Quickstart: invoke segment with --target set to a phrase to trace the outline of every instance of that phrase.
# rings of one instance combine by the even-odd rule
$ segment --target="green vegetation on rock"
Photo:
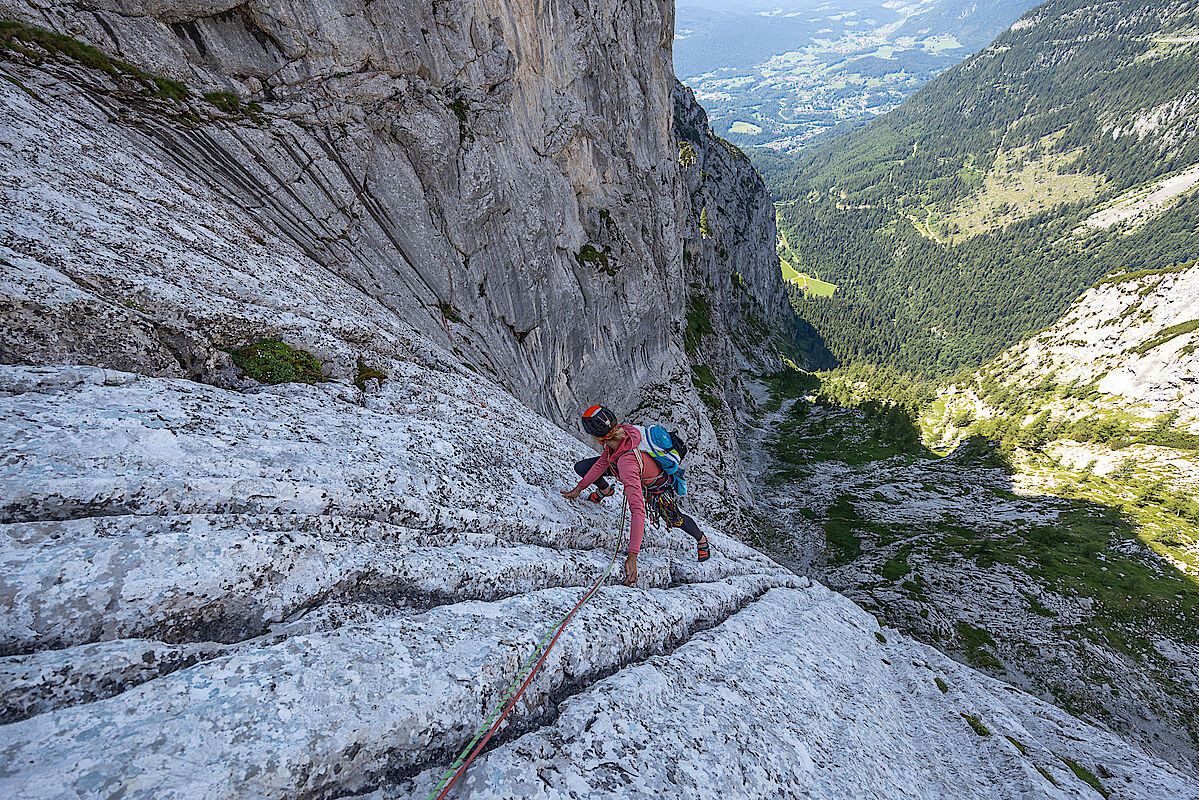
[[[386,373],[370,366],[366,365],[362,360],[357,361],[357,374],[354,380],[354,385],[361,391],[366,391],[366,382],[369,380],[377,380],[381,386],[387,377]]]
[[[232,92],[212,92],[203,95],[203,99],[221,111],[232,116],[245,116],[257,121],[263,109],[257,102],[243,103],[238,95]]]
[[[706,364],[692,365],[692,383],[697,388],[701,400],[712,413],[718,412],[722,409],[724,404],[717,392],[718,387],[715,375],[711,367]]]
[[[771,461],[764,473],[767,484],[785,489],[822,524],[828,583],[875,612],[887,624],[929,644],[954,651],[979,669],[1029,683],[1071,714],[1112,726],[1116,710],[1149,704],[1183,736],[1199,744],[1199,720],[1185,708],[1194,690],[1179,683],[1169,648],[1199,646],[1199,556],[1199,503],[1146,462],[1146,450],[1135,450],[1105,477],[1096,474],[1100,448],[1154,448],[1189,455],[1190,434],[1178,429],[1178,413],[1143,420],[1125,412],[1103,411],[1096,387],[1075,381],[1065,385],[1046,375],[1032,385],[1013,383],[1014,367],[993,365],[964,383],[969,387],[956,394],[897,370],[854,365],[827,372],[764,376],[768,399],[757,408],[774,424],[765,442]],[[1047,663],[1048,652],[1061,652],[1088,675],[1067,677]],[[959,602],[963,585],[1000,591],[983,605]],[[943,434],[959,444],[942,458],[924,447]],[[1072,470],[1052,460],[1065,441],[1079,464]],[[1006,624],[993,624],[984,611],[1002,608]],[[1058,409],[1070,409],[1079,418],[1058,419]]]
[[[612,277],[616,276],[617,268],[610,256],[610,250],[606,246],[598,250],[591,244],[585,244],[574,257],[580,266],[592,266]]]
[[[1154,349],[1163,345],[1177,337],[1199,330],[1199,318],[1174,325],[1162,330],[1145,342],[1132,349],[1132,353],[1143,355]]]
[[[861,554],[861,543],[855,531],[863,522],[854,509],[848,496],[842,496],[834,506],[830,509],[825,527],[826,542],[829,550],[830,563],[837,565],[848,563]]]
[[[1099,779],[1091,770],[1069,758],[1064,756],[1058,755],[1058,757],[1078,778],[1086,783],[1096,790],[1102,797],[1107,798],[1110,796],[1110,791],[1105,788]]]
[[[975,732],[980,736],[991,736],[991,732],[984,725],[979,717],[962,713],[961,715]]]
[[[704,337],[715,332],[711,321],[711,305],[707,298],[697,293],[690,293],[687,300],[686,326],[683,333],[683,339],[686,352],[690,356],[694,356],[698,349]]]
[[[307,351],[294,348],[278,340],[262,338],[252,344],[232,352],[232,360],[245,375],[263,384],[276,384],[294,382],[311,384],[328,380],[322,373],[322,365],[316,357]]]
[[[681,167],[686,168],[695,163],[698,158],[698,153],[692,143],[684,140],[679,142],[679,153],[678,160]]]
[[[968,659],[974,665],[995,673],[1002,673],[1006,671],[1002,663],[987,648],[995,648],[996,642],[985,629],[970,624],[964,621],[959,621],[956,626],[956,632]]]
[[[182,102],[188,98],[190,92],[182,83],[152,75],[126,62],[109,56],[100,50],[70,37],[40,28],[12,21],[0,20],[0,51],[11,51],[22,55],[38,64],[47,57],[62,57],[73,61],[85,67],[102,71],[115,78],[129,78],[141,85],[146,95]]]

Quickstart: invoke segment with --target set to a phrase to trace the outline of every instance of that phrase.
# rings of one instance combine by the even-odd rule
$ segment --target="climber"
[[[709,542],[692,517],[679,511],[679,500],[669,476],[653,457],[638,450],[642,433],[637,426],[617,424],[615,415],[606,407],[595,405],[585,410],[582,419],[584,429],[604,447],[601,456],[579,461],[574,467],[581,479],[573,490],[560,492],[567,499],[577,499],[585,487],[594,483],[596,489],[587,498],[596,503],[615,492],[604,476],[618,476],[623,486],[631,514],[631,526],[624,585],[631,586],[637,582],[637,557],[643,536],[647,506],[653,522],[663,521],[667,528],[680,527],[696,540],[699,562],[707,561],[710,556]]]

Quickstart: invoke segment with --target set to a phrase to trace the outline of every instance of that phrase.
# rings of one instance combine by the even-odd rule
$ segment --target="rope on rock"
[[[426,800],[443,800],[474,759],[482,750],[529,685],[573,615],[593,596],[608,577],[624,542],[624,526],[628,500],[623,504],[617,544],[609,564],[594,584],[573,609],[551,627],[541,638],[532,654],[503,695],[500,705],[485,719],[483,724],[430,794]]]

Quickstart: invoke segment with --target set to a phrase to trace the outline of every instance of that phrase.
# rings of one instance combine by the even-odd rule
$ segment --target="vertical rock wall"
[[[40,66],[68,86],[68,101],[100,106],[133,152],[231,201],[259,242],[280,240],[390,310],[406,325],[551,418],[572,426],[579,409],[599,400],[625,414],[681,427],[693,442],[716,499],[747,488],[723,477],[740,461],[733,429],[743,400],[737,370],[771,361],[787,309],[775,258],[773,209],[766,189],[741,152],[710,135],[702,111],[672,77],[673,4],[667,0],[478,2],[123,2],[119,8],[85,3],[0,0],[0,15],[72,37],[151,75],[180,82],[190,93],[183,101],[150,97],[129,76],[56,59]],[[182,372],[207,381],[215,355],[280,330],[216,329],[175,308],[171,315],[184,320],[168,337],[187,339],[187,354],[159,352],[144,342],[96,347],[107,333],[95,324],[59,319],[50,338],[39,327],[57,315],[24,311],[21,339],[30,345],[5,347],[3,360],[21,363],[76,362],[160,375]],[[715,234],[706,240],[696,226],[707,205]],[[698,149],[698,161],[683,164],[679,141]],[[30,65],[10,50],[6,60],[18,73]],[[356,343],[369,351],[372,334],[356,332]],[[351,375],[353,363],[329,367]]]
[[[632,3],[363,2],[127,3],[110,10],[90,4],[57,3],[42,7],[5,0],[4,14],[73,36],[156,75],[181,81],[192,90],[199,119],[188,121],[157,109],[123,108],[120,115],[137,145],[174,163],[192,178],[218,188],[246,210],[248,221],[299,245],[308,256],[375,296],[416,327],[541,410],[573,417],[574,408],[614,382],[628,392],[669,358],[672,320],[658,309],[680,307],[678,282],[669,278],[679,265],[678,182],[670,127],[672,4],[660,0]],[[239,113],[220,113],[232,99]]]

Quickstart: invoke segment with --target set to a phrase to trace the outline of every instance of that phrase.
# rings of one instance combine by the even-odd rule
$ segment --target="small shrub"
[[[454,113],[458,121],[459,135],[460,142],[464,144],[473,140],[474,135],[468,124],[468,114],[470,107],[469,101],[460,95],[455,93],[450,101],[446,103],[446,107]]]
[[[684,168],[691,166],[698,159],[698,154],[693,145],[689,142],[684,140],[679,142],[679,158],[678,156],[679,165]]]
[[[357,363],[357,374],[354,380],[354,385],[361,391],[366,391],[366,381],[374,379],[379,381],[380,385],[387,379],[386,373],[366,365],[360,359]]]
[[[973,730],[980,736],[991,736],[991,732],[986,728],[978,717],[962,713],[961,715],[968,723]]]
[[[451,102],[447,104],[448,108],[453,111],[461,124],[466,123],[469,106],[468,102],[463,98],[459,96],[454,98]]]
[[[1117,483],[1121,483],[1127,481],[1132,478],[1135,469],[1137,465],[1137,461],[1135,457],[1129,456],[1121,461],[1113,471],[1108,476],[1110,480]]]
[[[438,302],[437,307],[444,318],[459,324],[463,323],[462,319],[455,308],[450,303],[444,302]]]
[[[1089,785],[1105,798],[1109,797],[1110,793],[1103,785],[1095,774],[1088,769],[1069,758],[1059,755],[1058,758],[1081,780]]]
[[[586,244],[575,256],[576,262],[581,266],[592,266],[614,277],[617,270],[611,261],[609,248],[605,247],[599,250],[590,244]]]
[[[1141,486],[1138,490],[1133,503],[1138,506],[1160,503],[1165,499],[1167,488],[1165,479],[1160,477],[1150,483]]]
[[[329,380],[322,373],[322,366],[319,360],[309,352],[294,348],[280,341],[262,338],[252,344],[232,352],[232,360],[244,374],[260,383],[271,385],[292,382],[312,384]]]
[[[947,694],[949,690],[948,684],[941,677],[936,677],[935,682],[938,688],[943,694]]]
[[[1097,463],[1097,459],[1091,459],[1084,467],[1080,473],[1078,479],[1078,483],[1086,483],[1093,475],[1094,469]]]

